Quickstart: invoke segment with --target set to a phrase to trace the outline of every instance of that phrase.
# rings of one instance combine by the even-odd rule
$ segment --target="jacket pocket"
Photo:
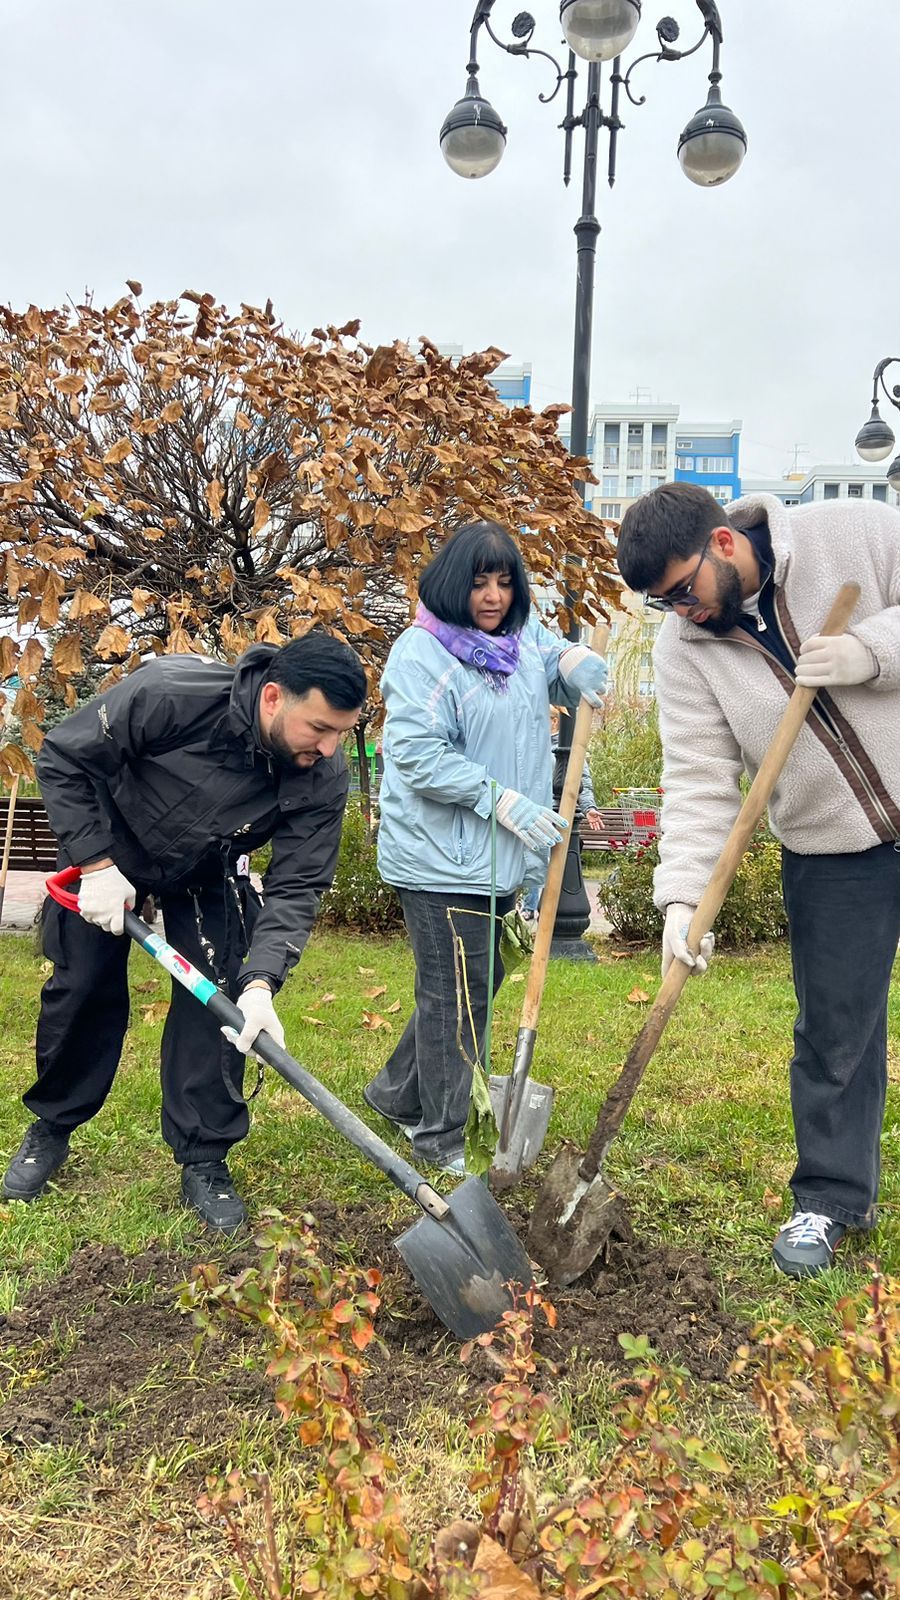
[[[471,854],[471,840],[466,824],[466,814],[463,808],[456,806],[453,810],[452,834],[454,857],[458,865],[466,865]]]

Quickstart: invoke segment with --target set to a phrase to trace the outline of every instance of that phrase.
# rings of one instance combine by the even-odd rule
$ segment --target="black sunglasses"
[[[691,608],[703,604],[692,589],[703,563],[707,556],[713,535],[709,534],[695,567],[684,584],[678,585],[671,589],[663,596],[644,595],[644,603],[647,608],[665,611],[672,610],[679,605]]]

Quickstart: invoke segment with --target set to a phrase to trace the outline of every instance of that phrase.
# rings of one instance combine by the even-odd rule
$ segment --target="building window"
[[[836,483],[831,483],[825,482],[823,492],[823,498],[827,500],[838,498],[839,492],[839,485]]]
[[[619,448],[618,444],[607,444],[604,445],[603,456],[603,466],[606,468],[618,467],[619,463]]]
[[[848,498],[863,498],[863,485],[860,483],[849,483],[847,489]]]
[[[651,490],[661,486],[666,481],[664,474],[655,474],[651,476],[649,481]]]
[[[635,498],[641,494],[641,479],[637,476],[629,476],[626,481],[626,495],[630,498]]]
[[[612,423],[606,422],[604,429],[604,442],[607,444],[618,444],[620,432],[620,428],[618,423]]]
[[[632,471],[640,471],[643,463],[643,450],[642,446],[633,447],[630,443],[627,452],[627,470]]]
[[[605,518],[609,518],[615,520],[619,519],[621,514],[621,503],[618,501],[602,501],[600,508],[600,515]]]
[[[618,474],[604,474],[602,480],[602,495],[612,497],[617,495],[619,491],[619,481]]]
[[[665,471],[666,466],[666,458],[667,454],[665,446],[661,447],[655,445],[651,447],[651,468]]]
[[[690,450],[694,449],[692,440],[685,438],[678,438],[676,448],[680,450]]]
[[[666,446],[668,429],[666,423],[656,423],[652,425],[652,444]]]
[[[694,458],[691,456],[680,455],[676,457],[676,469],[689,472],[694,470]]]
[[[628,440],[629,444],[636,443],[642,447],[643,443],[643,423],[630,423],[628,426]]]
[[[872,488],[872,496],[875,501],[887,502],[887,484],[874,484]]]

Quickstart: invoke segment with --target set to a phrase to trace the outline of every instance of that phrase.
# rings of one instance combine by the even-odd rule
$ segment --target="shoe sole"
[[[236,1233],[249,1224],[249,1217],[247,1213],[238,1221],[232,1224],[218,1223],[204,1215],[194,1203],[186,1197],[181,1196],[183,1209],[191,1212],[209,1231],[229,1235]]]

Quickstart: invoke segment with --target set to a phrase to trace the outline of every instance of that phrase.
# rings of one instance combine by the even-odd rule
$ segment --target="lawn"
[[[230,1592],[228,1550],[195,1509],[205,1476],[235,1463],[267,1465],[282,1499],[290,1503],[302,1475],[245,1340],[194,1348],[190,1326],[176,1309],[177,1286],[198,1260],[245,1266],[254,1256],[246,1238],[215,1247],[177,1202],[177,1173],[159,1135],[156,1057],[167,989],[150,961],[133,952],[133,1023],[119,1077],[103,1113],[78,1133],[57,1185],[35,1207],[0,1206],[0,1595],[146,1597],[213,1600]],[[865,1258],[876,1249],[885,1271],[900,1271],[897,1144],[900,1137],[900,998],[893,999],[881,1225],[872,1241],[851,1245],[839,1270],[811,1284],[793,1284],[775,1274],[767,1255],[793,1160],[786,1074],[793,1006],[787,949],[775,946],[748,957],[718,956],[707,979],[689,984],[607,1166],[626,1200],[635,1234],[596,1282],[559,1297],[560,1328],[547,1347],[562,1367],[553,1385],[573,1425],[564,1461],[550,1451],[535,1463],[539,1479],[590,1469],[602,1453],[616,1369],[616,1332],[642,1332],[693,1374],[689,1418],[726,1454],[747,1490],[766,1482],[771,1468],[747,1394],[726,1375],[745,1326],[760,1319],[796,1320],[819,1339],[831,1335],[836,1300],[865,1281]],[[467,1508],[466,1480],[478,1456],[465,1425],[479,1382],[402,1276],[389,1242],[411,1218],[409,1206],[273,1074],[268,1073],[249,1138],[231,1160],[234,1175],[256,1219],[270,1206],[292,1216],[312,1212],[331,1258],[384,1267],[383,1352],[374,1355],[367,1403],[386,1429],[422,1527]],[[380,1065],[412,1008],[412,966],[405,944],[323,934],[314,938],[279,1005],[292,1052],[358,1111],[362,1086]],[[553,964],[546,990],[534,1070],[558,1089],[548,1151],[563,1137],[587,1138],[601,1097],[626,1053],[657,983],[655,952],[619,953],[602,943],[597,966]],[[29,937],[0,937],[0,976],[5,1024],[1,1053],[0,1153],[13,1152],[28,1120],[18,1097],[31,1081],[34,1026],[43,965]],[[507,982],[496,1010],[495,1064],[510,1063],[523,985]],[[513,1221],[523,1222],[541,1170],[508,1201]]]

